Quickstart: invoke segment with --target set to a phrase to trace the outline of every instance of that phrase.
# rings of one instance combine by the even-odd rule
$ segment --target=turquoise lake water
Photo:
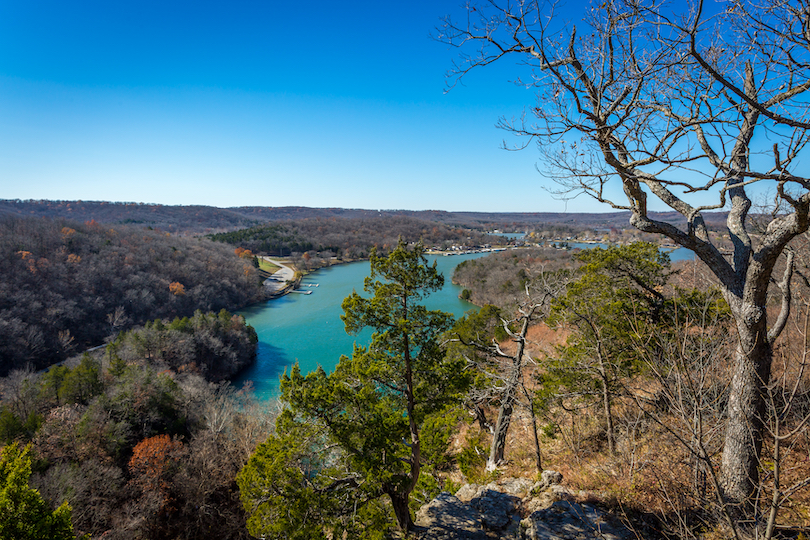
[[[298,360],[303,374],[312,371],[320,365],[330,372],[342,355],[351,355],[354,342],[365,346],[371,338],[370,330],[355,336],[346,335],[340,316],[343,312],[341,306],[342,300],[356,289],[361,295],[368,296],[362,289],[364,279],[369,273],[369,261],[362,261],[318,270],[304,278],[300,291],[313,291],[310,295],[294,293],[247,308],[239,312],[256,329],[259,339],[256,362],[239,376],[233,383],[240,388],[247,380],[252,382],[255,394],[259,399],[270,399],[278,396],[279,376]],[[450,282],[454,268],[462,261],[481,257],[487,254],[428,257],[429,262],[437,261],[437,268],[445,277],[445,286],[427,299],[424,304],[430,309],[440,309],[459,317],[476,306],[458,298],[462,288]],[[694,258],[692,252],[682,248],[670,253],[672,261]],[[572,247],[593,248],[594,244],[572,244]]]
[[[302,281],[301,291],[313,291],[310,295],[294,293],[247,308],[239,312],[256,329],[259,339],[256,362],[234,381],[237,387],[248,381],[252,382],[256,396],[263,400],[278,396],[279,376],[298,360],[303,374],[312,371],[320,365],[330,372],[342,355],[351,355],[354,342],[365,346],[371,338],[370,330],[355,336],[346,335],[341,317],[341,301],[355,290],[363,296],[369,296],[362,289],[370,268],[368,260],[321,269],[307,276]],[[480,257],[486,254],[428,257],[429,262],[437,261],[437,268],[445,277],[445,287],[429,296],[424,303],[429,309],[438,309],[452,313],[457,317],[477,307],[458,298],[462,288],[450,282],[454,268],[462,261]],[[315,283],[318,287],[307,287]]]

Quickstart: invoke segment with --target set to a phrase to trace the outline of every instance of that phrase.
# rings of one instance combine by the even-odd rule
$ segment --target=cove
[[[312,294],[292,293],[239,311],[256,330],[259,339],[256,361],[232,382],[239,388],[247,381],[252,381],[255,396],[261,400],[279,397],[279,376],[298,360],[303,374],[313,371],[320,365],[327,371],[331,371],[337,363],[341,355],[351,355],[354,344],[365,345],[370,341],[371,331],[366,331],[355,336],[346,335],[341,317],[341,301],[355,290],[363,296],[369,296],[362,290],[364,278],[369,274],[370,265],[368,260],[333,266],[315,271],[304,278],[300,291],[312,291]],[[459,317],[476,306],[458,298],[462,288],[450,282],[454,268],[463,261],[481,257],[487,253],[426,257],[429,263],[437,262],[437,268],[445,277],[445,286],[427,298],[423,303],[430,309],[439,309]]]

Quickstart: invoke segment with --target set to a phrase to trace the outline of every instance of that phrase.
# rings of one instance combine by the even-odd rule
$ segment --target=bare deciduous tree
[[[451,341],[459,341],[467,350],[462,352],[469,365],[484,376],[487,382],[484,388],[470,388],[469,395],[480,424],[484,426],[486,422],[480,407],[482,403],[495,401],[498,405],[498,415],[492,431],[493,436],[486,467],[488,471],[494,470],[503,463],[507,438],[515,406],[522,407],[529,411],[532,427],[536,466],[539,474],[542,470],[541,457],[532,392],[526,387],[524,379],[526,367],[534,362],[527,349],[529,326],[546,317],[552,300],[562,292],[570,279],[569,273],[542,272],[533,280],[523,268],[525,282],[523,298],[515,298],[512,314],[507,315],[509,309],[501,311],[489,306],[458,322]],[[496,338],[499,333],[503,335],[502,343],[512,342],[514,348],[505,350]],[[494,324],[501,332],[495,332]]]
[[[559,183],[562,195],[585,193],[614,208],[631,211],[630,223],[641,231],[663,235],[678,245],[691,249],[713,272],[730,307],[737,332],[721,469],[723,497],[738,508],[738,517],[751,516],[763,438],[767,390],[771,377],[774,341],[783,330],[790,308],[789,282],[793,257],[784,251],[792,239],[806,231],[810,222],[810,182],[797,168],[809,141],[810,33],[806,27],[810,8],[806,2],[767,0],[757,4],[736,0],[722,5],[720,13],[706,15],[702,1],[689,10],[680,4],[609,0],[589,9],[575,27],[564,20],[556,5],[529,0],[489,0],[470,5],[463,23],[447,19],[437,38],[468,51],[453,73],[453,81],[475,68],[509,57],[521,59],[526,72],[522,83],[534,89],[538,102],[529,112],[536,118],[502,122],[502,127],[537,141],[543,154],[542,171]],[[771,216],[762,234],[754,234],[749,217],[752,196],[769,186],[774,193],[776,207],[785,209]],[[728,209],[727,225],[730,250],[726,253],[703,221],[706,211]],[[650,204],[668,207],[687,219],[685,228],[654,218],[648,211]],[[769,317],[766,306],[770,288],[782,294],[780,313]],[[775,264],[785,258],[783,276],[774,278]]]

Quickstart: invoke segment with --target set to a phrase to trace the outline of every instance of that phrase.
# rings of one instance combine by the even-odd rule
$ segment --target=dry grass
[[[723,537],[722,521],[717,518],[713,484],[707,470],[699,465],[673,433],[688,433],[687,426],[675,414],[660,412],[656,422],[644,415],[633,400],[627,398],[616,401],[617,449],[615,455],[608,455],[604,423],[599,408],[584,409],[573,413],[557,409],[547,412],[538,420],[543,468],[560,471],[564,478],[563,484],[581,501],[597,503],[634,516],[655,515],[669,525],[671,534],[684,537],[692,535],[707,539]],[[527,410],[515,409],[506,449],[507,463],[498,470],[499,475],[532,478],[537,477],[531,421]],[[810,477],[810,425],[782,447],[782,489]],[[810,528],[810,485],[798,492],[781,508],[777,524]],[[567,337],[542,324],[530,331],[531,357],[541,359]],[[773,377],[790,388],[798,375],[807,378],[804,388],[810,388],[810,374],[796,371],[796,346],[782,348],[791,360],[776,358]],[[772,463],[773,439],[764,441],[761,497],[763,512],[767,509],[773,487]],[[488,445],[490,434],[481,434],[477,424],[464,424],[453,442],[452,451],[459,452],[467,441],[479,436]],[[722,438],[722,423],[708,428],[713,439],[704,441],[711,452],[714,471],[718,470]],[[654,381],[638,379],[631,386],[651,396],[661,391]],[[539,366],[530,366],[525,375],[526,384],[532,386],[532,374]],[[457,469],[449,475],[457,483],[468,481]],[[498,410],[489,410],[486,417],[494,420]],[[794,416],[794,427],[799,420]],[[719,366],[721,371],[729,366]]]

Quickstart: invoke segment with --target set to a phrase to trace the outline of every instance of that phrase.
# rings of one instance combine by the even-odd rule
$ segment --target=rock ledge
[[[573,494],[561,485],[562,475],[555,471],[543,471],[540,481],[535,483],[523,478],[504,478],[486,485],[466,484],[454,494],[444,492],[420,509],[416,517],[416,524],[421,532],[419,537],[423,540],[479,540],[502,539],[527,540],[629,540],[636,537],[630,531],[610,518],[608,514],[591,505],[575,503]]]

